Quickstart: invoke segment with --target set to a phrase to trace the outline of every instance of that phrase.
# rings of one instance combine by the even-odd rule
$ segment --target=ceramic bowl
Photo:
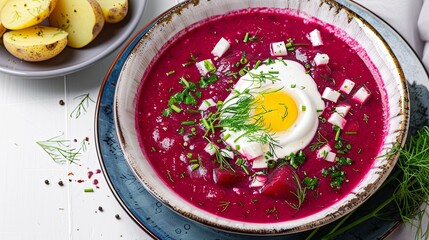
[[[227,231],[249,234],[287,234],[299,232],[319,227],[338,219],[359,206],[371,196],[380,186],[394,167],[398,156],[394,154],[389,154],[395,144],[403,145],[407,134],[409,114],[408,97],[406,82],[397,60],[387,44],[375,30],[354,12],[334,1],[326,0],[231,0],[201,1],[186,1],[173,8],[161,16],[139,40],[128,56],[119,76],[115,97],[115,121],[122,150],[128,163],[136,176],[147,189],[151,193],[164,204],[183,216],[209,226]],[[307,217],[284,222],[261,224],[229,220],[201,210],[186,201],[182,200],[168,187],[164,185],[142,152],[136,132],[136,113],[135,109],[137,91],[142,83],[142,77],[159,50],[180,31],[193,24],[212,16],[225,14],[231,11],[247,8],[258,8],[261,7],[291,9],[298,12],[304,16],[315,18],[341,29],[353,39],[357,41],[366,52],[368,57],[365,61],[377,68],[382,78],[388,98],[389,113],[387,134],[379,154],[384,156],[376,159],[371,168],[362,181],[347,195],[331,206]]]

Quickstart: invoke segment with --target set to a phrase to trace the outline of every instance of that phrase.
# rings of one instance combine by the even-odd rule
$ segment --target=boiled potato
[[[91,42],[101,31],[105,22],[101,8],[96,0],[58,0],[56,7],[49,17],[49,22],[51,26],[62,28],[69,33],[68,38],[68,46],[75,48],[82,48]]]
[[[115,23],[119,22],[124,19],[128,12],[128,0],[97,0],[100,5],[104,15],[105,21],[109,23]]]
[[[3,36],[3,42],[5,47],[11,54],[20,59],[33,62],[42,61],[52,58],[60,53],[67,45],[67,32],[59,28],[46,26],[33,26],[25,29],[8,31]]]
[[[33,26],[41,22],[47,18],[55,7],[57,0],[9,0],[3,7],[0,13],[1,18],[0,20],[5,28],[13,30],[23,29],[28,27]]]
[[[0,38],[2,37],[3,33],[7,30],[3,25],[1,22],[1,10],[5,4],[8,0],[0,0]]]

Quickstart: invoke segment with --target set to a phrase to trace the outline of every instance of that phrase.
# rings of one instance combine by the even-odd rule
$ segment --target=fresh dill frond
[[[416,228],[416,232],[415,239],[429,239],[429,224],[423,220],[426,214],[425,207],[429,206],[429,126],[423,126],[415,135],[410,137],[406,145],[402,148],[394,145],[392,149],[393,154],[385,155],[382,157],[390,158],[399,151],[399,158],[397,164],[397,168],[386,180],[381,188],[384,188],[391,185],[390,183],[394,182],[395,188],[391,196],[387,197],[386,200],[380,203],[372,210],[368,213],[346,224],[343,223],[355,213],[355,210],[347,215],[337,224],[323,237],[318,239],[332,239],[370,219],[383,217],[386,212],[391,212],[390,206],[394,203],[402,221],[410,224]],[[315,236],[315,231],[305,239],[310,240]]]
[[[218,205],[221,209],[220,208],[220,212],[225,212],[230,205],[232,203],[229,201],[220,201]]]
[[[93,102],[94,104],[94,100],[91,99],[89,93],[75,97],[77,98],[74,99],[80,99],[79,103],[78,104],[70,114],[70,117],[76,119],[80,117],[82,113],[86,113],[89,106],[90,102]]]
[[[61,135],[54,137],[44,141],[38,141],[36,142],[50,157],[53,161],[59,164],[63,164],[67,162],[70,163],[76,163],[79,159],[79,158],[82,153],[87,151],[87,146],[88,142],[85,138],[81,143],[79,148],[73,148],[70,146],[71,140],[66,140],[60,139]]]
[[[297,188],[296,191],[291,191],[291,192],[297,199],[297,203],[290,203],[286,201],[287,204],[292,208],[297,211],[299,210],[303,203],[306,197],[306,194],[307,188],[302,186],[301,182],[296,172],[293,172],[293,177],[295,180],[297,184]]]
[[[329,142],[320,132],[319,130],[317,133],[317,138],[316,142],[312,143],[310,146],[311,151],[314,151],[321,148],[321,147]]]

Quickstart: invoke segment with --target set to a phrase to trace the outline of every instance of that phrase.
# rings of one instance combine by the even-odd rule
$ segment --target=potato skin
[[[0,22],[0,39],[6,31],[8,29],[4,28],[4,27]]]
[[[102,10],[100,6],[96,0],[59,0],[56,7],[49,17],[49,22],[51,26],[61,28],[69,33],[68,46],[75,48],[81,48],[89,44],[96,38],[103,28],[105,22]]]
[[[67,37],[68,33],[58,28],[43,26],[34,26],[25,29],[9,31],[4,34],[3,39],[4,46],[11,54],[20,59],[25,61],[34,62],[44,61],[52,58],[58,55],[67,45]]]
[[[97,0],[101,7],[106,22],[111,23],[117,23],[123,20],[126,16],[128,12],[128,0]]]
[[[0,15],[0,20],[5,28],[12,30],[17,30],[22,29],[36,25],[47,19],[56,6],[57,0],[42,0],[38,1],[30,0],[11,0],[7,1],[1,10]]]

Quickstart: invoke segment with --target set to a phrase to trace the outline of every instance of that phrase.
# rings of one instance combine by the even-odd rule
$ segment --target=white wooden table
[[[104,59],[84,70],[62,77],[47,79],[26,79],[0,74],[0,239],[9,240],[26,240],[95,239],[146,239],[150,237],[132,221],[115,198],[102,174],[95,147],[94,130],[94,122],[95,104],[101,83],[118,50]],[[76,164],[56,163],[39,144],[51,144],[48,142],[40,143],[53,138],[60,140],[67,140],[69,145],[81,153]],[[143,17],[136,31],[162,12],[175,4],[176,0],[149,0]],[[409,239],[412,230],[402,226],[390,239]]]

